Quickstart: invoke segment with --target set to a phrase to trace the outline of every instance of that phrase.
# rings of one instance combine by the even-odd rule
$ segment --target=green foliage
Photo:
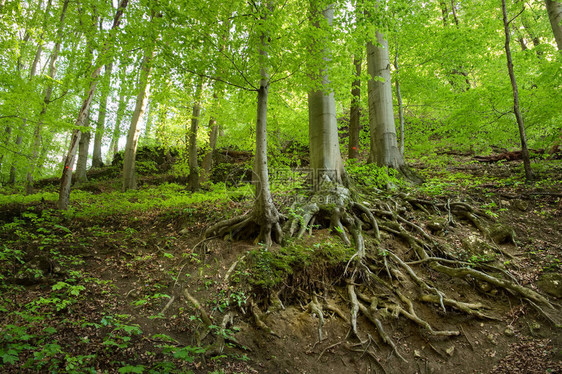
[[[405,186],[405,182],[400,179],[398,174],[395,170],[384,167],[379,167],[371,163],[363,163],[354,159],[349,159],[346,163],[345,167],[349,177],[356,184],[368,187],[373,189],[384,190],[391,186]]]

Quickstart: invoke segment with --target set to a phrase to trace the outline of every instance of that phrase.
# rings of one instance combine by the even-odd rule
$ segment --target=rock
[[[502,207],[506,207],[506,208],[511,206],[511,203],[509,201],[505,200],[501,200],[500,203],[500,204]]]
[[[516,209],[517,208],[519,210],[524,212],[528,210],[529,208],[529,204],[527,201],[518,199],[513,202],[513,203]]]
[[[471,260],[473,256],[478,256],[477,260],[483,261],[487,261],[495,259],[496,254],[494,248],[489,244],[485,241],[479,237],[474,235],[471,235],[461,240],[462,245],[465,250],[467,259]]]
[[[437,218],[438,219],[433,219],[427,224],[427,228],[433,233],[439,233],[445,231],[449,222],[445,219],[441,219]]]
[[[515,234],[514,229],[510,227],[502,224],[497,224],[492,226],[490,230],[490,236],[493,241],[497,244],[511,243],[515,243]]]
[[[514,330],[510,327],[509,326],[504,330],[504,334],[509,337],[511,337],[515,335],[515,334]]]
[[[493,334],[489,334],[487,337],[491,344],[492,343],[493,345],[497,345],[497,341],[496,341],[494,336]]]
[[[455,350],[455,346],[453,346],[449,347],[447,350],[446,348],[446,353],[450,356],[452,356]]]
[[[493,287],[490,283],[483,281],[477,281],[478,287],[484,292],[490,292],[493,288]]]
[[[538,322],[534,321],[532,321],[529,326],[531,330],[531,331],[535,331],[540,330],[541,326]]]
[[[562,275],[558,273],[544,273],[538,278],[537,285],[539,289],[548,294],[557,298],[562,298]]]
[[[417,358],[422,358],[421,352],[418,350],[414,350],[414,357]]]

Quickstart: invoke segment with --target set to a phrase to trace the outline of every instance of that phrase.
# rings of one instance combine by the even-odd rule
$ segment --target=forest
[[[149,0],[0,0],[0,372],[7,373],[535,373],[562,373],[562,1],[553,0]]]

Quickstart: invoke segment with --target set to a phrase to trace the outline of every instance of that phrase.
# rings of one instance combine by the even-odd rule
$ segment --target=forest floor
[[[417,314],[436,328],[461,330],[459,337],[434,337],[407,319],[389,314],[381,321],[405,361],[400,360],[363,315],[358,318],[358,327],[373,343],[369,352],[348,337],[345,282],[341,279],[351,255],[338,238],[324,229],[286,246],[267,249],[251,242],[231,242],[220,239],[201,240],[205,228],[221,219],[249,211],[252,199],[227,197],[217,189],[195,194],[176,184],[150,185],[159,178],[146,176],[143,190],[119,193],[117,179],[93,180],[72,192],[73,208],[64,214],[54,210],[55,187],[29,196],[0,195],[0,371],[4,373],[53,372],[166,373],[170,372],[225,373],[562,373],[562,331],[530,304],[509,293],[482,282],[460,280],[430,271],[432,284],[465,302],[483,304],[492,319],[482,319],[449,309],[446,314],[437,306],[416,302]],[[533,184],[523,184],[520,162],[477,163],[466,157],[457,156],[438,162],[418,161],[412,166],[429,180],[423,187],[408,192],[423,199],[464,201],[488,213],[492,219],[514,228],[515,242],[500,244],[502,254],[473,255],[466,261],[502,263],[520,284],[547,294],[556,305],[555,317],[560,318],[562,242],[562,161],[545,161],[533,165],[541,178]],[[441,235],[460,248],[478,231],[467,223]],[[309,306],[315,297],[336,306],[323,312],[322,338],[319,342],[319,315]],[[407,253],[406,244],[392,235],[383,235],[381,246],[399,253]],[[277,205],[287,207],[288,191],[276,194]]]

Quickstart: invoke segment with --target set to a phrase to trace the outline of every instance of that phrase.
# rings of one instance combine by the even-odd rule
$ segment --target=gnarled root
[[[223,238],[230,238],[236,240],[248,239],[252,237],[256,237],[256,243],[263,243],[267,246],[271,246],[275,242],[280,243],[283,238],[283,232],[280,223],[281,216],[273,206],[269,211],[260,214],[256,209],[248,214],[221,221],[207,229],[204,234],[205,237],[217,236]]]

